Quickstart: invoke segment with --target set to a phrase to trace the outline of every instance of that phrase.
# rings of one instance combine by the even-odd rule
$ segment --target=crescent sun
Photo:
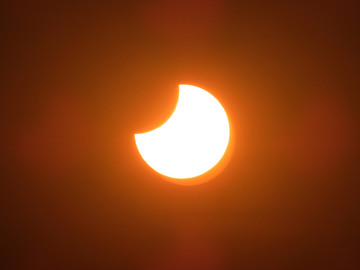
[[[179,87],[179,96],[177,105],[171,117],[161,126],[151,131],[145,133],[135,134],[135,142],[140,154],[146,163],[153,169],[159,173],[168,177],[180,179],[193,178],[201,175],[213,168],[222,158],[228,146],[230,134],[230,127],[227,115],[224,109],[218,100],[208,92],[198,87],[180,84]]]

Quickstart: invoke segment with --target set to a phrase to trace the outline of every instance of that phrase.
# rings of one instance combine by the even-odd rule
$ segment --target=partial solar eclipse
[[[197,177],[205,173],[214,167],[221,159],[225,153],[229,142],[230,132],[230,128],[228,118],[224,109],[217,99],[208,92],[198,87],[187,85],[179,85],[179,96],[177,105],[175,110],[169,119],[162,125],[156,129],[145,133],[135,134],[135,142],[141,156],[150,167],[159,173],[168,177],[182,179]]]

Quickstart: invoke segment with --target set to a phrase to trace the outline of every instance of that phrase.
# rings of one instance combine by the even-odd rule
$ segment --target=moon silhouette
[[[224,109],[217,99],[208,92],[198,87],[187,85],[179,85],[179,96],[177,105],[171,117],[161,126],[151,131],[145,133],[135,134],[135,141],[140,154],[146,163],[153,169],[159,173],[168,177],[180,179],[193,178],[201,175],[213,168],[222,158],[228,146],[230,134],[230,128],[228,118]]]

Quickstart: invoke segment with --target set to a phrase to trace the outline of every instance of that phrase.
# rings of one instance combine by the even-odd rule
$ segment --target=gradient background
[[[11,270],[94,269],[210,269],[360,269],[360,188],[358,168],[359,152],[358,144],[359,70],[359,5],[357,1],[228,1],[224,0],[88,1],[2,0],[0,8],[1,53],[0,108],[2,173],[0,195],[1,269]],[[179,186],[166,181],[144,163],[136,149],[133,134],[150,130],[163,123],[171,114],[176,104],[179,83],[196,85],[210,91],[224,105],[232,125],[232,154],[222,172],[211,181],[198,186]]]

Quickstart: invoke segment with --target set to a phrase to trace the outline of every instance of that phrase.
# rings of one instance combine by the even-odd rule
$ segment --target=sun
[[[161,174],[171,178],[182,179],[187,179],[197,177],[212,169],[222,158],[228,146],[230,135],[230,127],[227,115],[224,109],[218,100],[208,92],[198,87],[187,85],[179,85],[179,98],[175,111],[165,123],[156,129],[145,133],[135,134],[135,142],[140,154],[146,163],[153,169]]]

